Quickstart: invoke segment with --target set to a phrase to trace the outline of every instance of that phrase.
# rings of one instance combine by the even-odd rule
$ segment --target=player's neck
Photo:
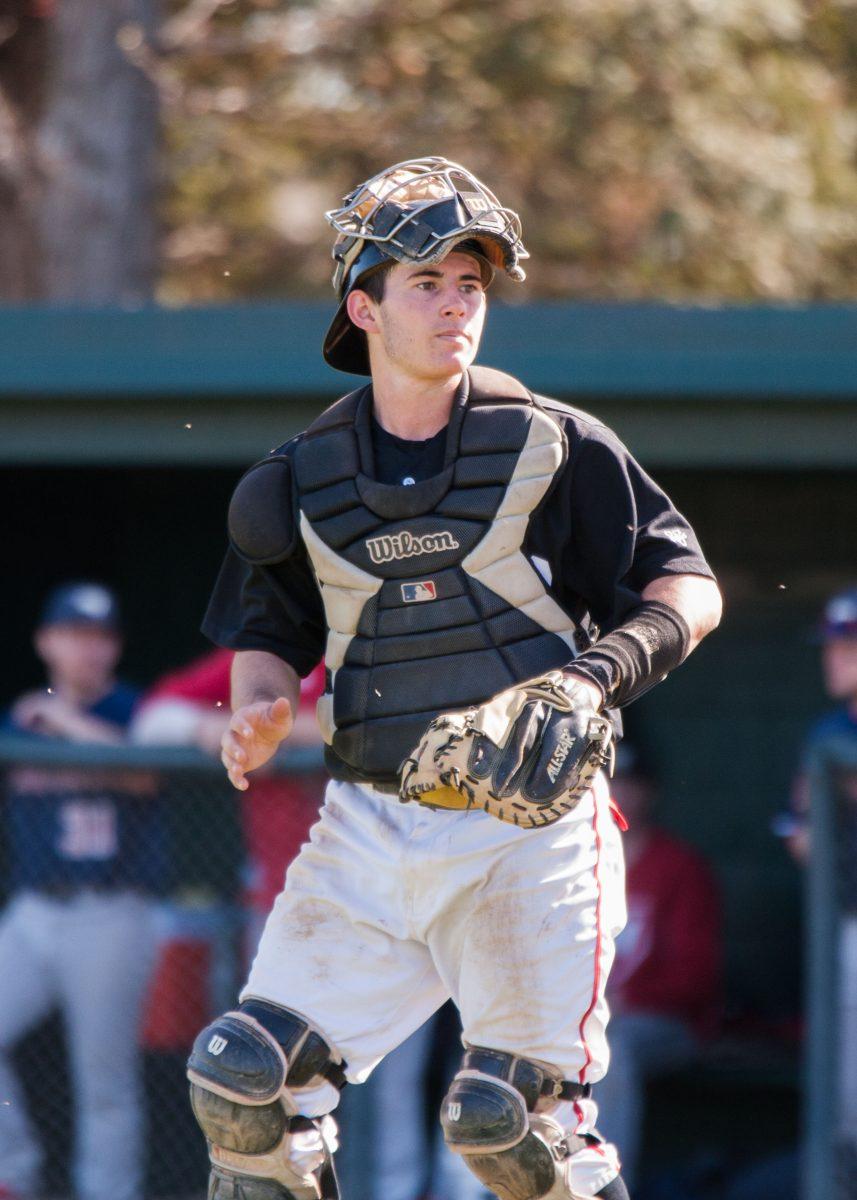
[[[373,365],[372,381],[374,416],[383,429],[399,438],[415,441],[422,441],[432,437],[448,424],[453,403],[463,375],[459,372],[447,379],[424,379],[408,375],[387,364],[378,371]]]

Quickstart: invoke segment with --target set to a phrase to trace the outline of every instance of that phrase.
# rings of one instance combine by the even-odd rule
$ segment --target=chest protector
[[[567,663],[575,654],[575,626],[521,550],[532,515],[547,495],[567,456],[563,428],[516,379],[482,367],[469,371],[469,389],[456,400],[448,429],[445,465],[438,475],[410,486],[381,484],[373,476],[370,388],[350,394],[328,409],[308,430],[295,451],[294,464],[302,536],[320,588],[329,632],[326,648],[328,687],[319,704],[319,721],[329,749],[328,765],[334,777],[390,784],[432,718],[441,712],[478,704],[511,685]]]

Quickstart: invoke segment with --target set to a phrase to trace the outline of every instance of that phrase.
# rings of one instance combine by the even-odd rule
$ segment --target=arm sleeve
[[[662,490],[639,465],[615,435],[596,423],[581,431],[569,430],[570,458],[558,485],[559,496],[556,508],[565,524],[554,544],[560,545],[559,584],[585,599],[593,618],[605,631],[614,627],[630,609],[638,607],[643,589],[654,579],[670,574],[695,574],[714,578],[692,528]]]
[[[325,641],[323,607],[315,580],[304,554],[298,552],[284,562],[271,566],[253,566],[245,562],[230,548],[225,556],[202,626],[202,632],[217,645],[234,650],[262,650],[275,654],[294,668],[301,677],[308,675],[321,659]]]

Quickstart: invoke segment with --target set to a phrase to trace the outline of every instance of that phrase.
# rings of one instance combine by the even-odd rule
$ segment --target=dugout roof
[[[656,304],[557,303],[492,307],[480,360],[520,376],[529,386],[593,411],[614,427],[645,462],[671,466],[849,466],[857,464],[857,305],[693,307]],[[17,463],[240,464],[250,462],[304,426],[322,406],[357,382],[326,367],[319,347],[333,307],[327,303],[293,303],[131,311],[25,308],[0,310],[0,462]]]

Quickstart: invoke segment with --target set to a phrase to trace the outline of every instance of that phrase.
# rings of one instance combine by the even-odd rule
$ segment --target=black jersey
[[[690,525],[614,434],[595,417],[557,401],[539,398],[540,404],[562,424],[568,443],[568,459],[549,496],[533,517],[523,548],[555,598],[577,625],[609,631],[640,603],[641,591],[656,578],[672,574],[694,574],[714,578]],[[230,549],[226,554],[202,627],[205,634],[220,647],[272,651],[305,677],[323,657],[326,634],[324,610],[313,572],[301,542],[286,561],[270,566],[251,566]],[[385,431],[373,419],[372,436],[376,478],[383,483],[410,484],[430,478],[439,472],[444,460],[445,430],[425,442],[406,441]],[[290,457],[297,443],[297,437],[273,453]]]

